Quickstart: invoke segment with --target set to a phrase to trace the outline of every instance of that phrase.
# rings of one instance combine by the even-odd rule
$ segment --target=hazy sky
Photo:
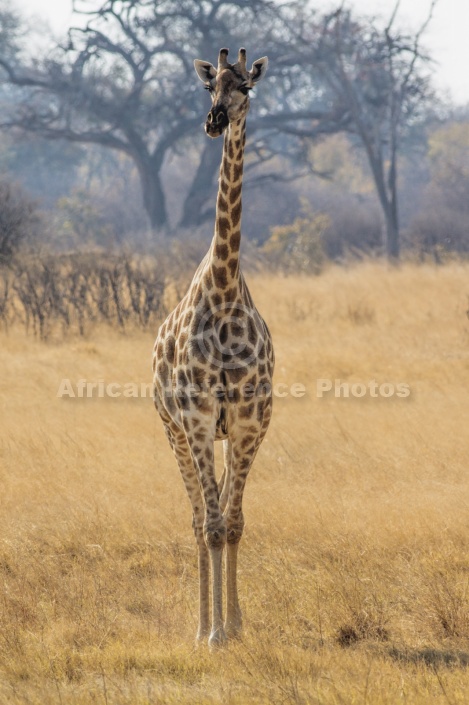
[[[439,89],[447,90],[449,96],[458,103],[469,103],[469,79],[468,75],[469,63],[469,0],[439,0],[435,10],[433,20],[427,31],[424,42],[437,62],[435,80]],[[21,8],[26,16],[32,15],[45,21],[57,32],[67,28],[71,20],[71,0],[15,0],[15,4]],[[401,0],[399,15],[401,26],[419,27],[427,15],[431,0]],[[389,16],[397,0],[349,0],[348,5],[361,13],[371,13]],[[337,6],[338,2],[327,0],[315,0],[314,5],[319,9]]]

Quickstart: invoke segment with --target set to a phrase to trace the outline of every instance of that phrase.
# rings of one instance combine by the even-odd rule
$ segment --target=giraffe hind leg
[[[233,542],[228,540],[226,548],[226,559],[227,609],[224,627],[227,638],[239,638],[242,630],[242,613],[239,604],[237,589],[237,560],[239,541]],[[230,492],[231,484],[233,480],[232,466],[233,462],[233,449],[231,441],[228,438],[223,441],[224,465],[224,469],[222,477],[219,484],[220,500],[220,509],[226,514]]]
[[[188,495],[192,506],[193,520],[193,528],[198,550],[199,603],[199,617],[196,641],[201,643],[209,636],[210,624],[209,614],[210,610],[209,595],[209,587],[210,569],[209,554],[204,536],[204,504],[196,471],[194,467],[189,446],[185,434],[168,416],[163,419],[165,432],[176,459]]]
[[[231,477],[232,447],[231,441],[228,439],[223,440],[223,445],[224,467],[222,476],[218,484],[219,500],[221,513],[225,511],[228,501]]]
[[[198,435],[197,444],[188,443],[192,453],[193,463],[197,469],[204,500],[204,518],[203,529],[205,541],[210,557],[212,592],[212,622],[210,635],[208,644],[212,648],[223,645],[226,640],[223,619],[223,601],[222,566],[223,554],[226,542],[226,522],[220,507],[218,485],[215,474],[214,451],[214,428],[208,425],[204,428],[198,426],[197,431]],[[186,433],[190,436],[190,421],[187,421]]]
[[[239,638],[242,631],[242,612],[239,604],[237,580],[237,572],[238,550],[244,528],[244,518],[242,510],[243,495],[247,476],[263,437],[262,432],[250,445],[243,450],[243,436],[235,440],[231,446],[230,461],[228,499],[224,514],[227,528],[226,584],[227,608],[225,623],[225,630],[228,638]]]

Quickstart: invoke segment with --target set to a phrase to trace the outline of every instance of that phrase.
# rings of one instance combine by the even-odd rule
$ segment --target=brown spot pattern
[[[236,252],[239,250],[240,242],[240,231],[236,231],[231,235],[229,244],[232,252]]]
[[[242,183],[238,185],[233,187],[230,194],[230,202],[232,206],[240,197],[242,187]]]
[[[218,198],[217,205],[219,211],[223,212],[227,212],[229,207],[227,202],[224,197],[220,194]]]
[[[254,404],[253,402],[245,406],[241,406],[239,409],[239,416],[244,419],[249,418],[252,416],[254,409]]]
[[[243,163],[241,162],[242,163],[234,164],[233,173],[233,182],[235,183],[239,180],[241,179],[243,172]]]
[[[227,238],[230,231],[230,222],[227,217],[222,217],[218,219],[218,231],[219,235],[222,239],[226,239]]]
[[[219,288],[225,288],[228,282],[227,277],[227,272],[226,268],[222,266],[220,267],[213,266],[213,274],[215,285]]]
[[[231,215],[232,221],[232,226],[235,227],[239,224],[241,217],[241,208],[242,210],[241,202],[239,202],[233,207]]]
[[[217,244],[215,251],[216,256],[222,260],[226,260],[228,258],[229,254],[229,250],[227,245],[223,243],[221,244]]]

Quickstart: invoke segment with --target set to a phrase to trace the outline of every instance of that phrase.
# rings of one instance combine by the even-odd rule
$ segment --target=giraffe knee
[[[242,537],[244,526],[244,519],[242,518],[234,522],[229,522],[227,528],[227,543],[231,544],[235,544],[239,542]]]
[[[208,548],[223,548],[226,542],[227,538],[227,533],[226,528],[223,524],[218,526],[212,526],[214,527],[207,526],[204,528],[204,532],[205,542]]]

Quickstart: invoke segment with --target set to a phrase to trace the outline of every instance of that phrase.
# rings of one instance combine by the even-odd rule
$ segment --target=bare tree
[[[356,20],[349,10],[341,8],[323,18],[321,27],[316,27],[316,34],[319,38],[314,45],[312,61],[321,71],[322,75],[339,102],[347,105],[350,111],[352,128],[365,150],[384,218],[385,227],[384,246],[389,259],[399,259],[400,249],[398,198],[398,157],[410,127],[417,121],[431,95],[428,68],[429,59],[420,46],[422,36],[432,16],[436,0],[432,0],[427,19],[415,34],[402,32],[395,28],[397,12],[400,4],[398,0],[388,23],[383,27],[375,20]]]
[[[193,137],[202,120],[204,105],[193,74],[192,60],[197,57],[210,59],[220,46],[255,43],[258,51],[271,57],[270,80],[257,106],[257,116],[251,129],[257,133],[250,164],[262,166],[262,178],[284,178],[280,172],[265,174],[266,167],[279,152],[296,155],[300,153],[299,142],[306,137],[343,129],[345,111],[332,106],[325,96],[299,69],[298,56],[292,49],[291,23],[299,32],[304,18],[303,3],[299,0],[282,7],[265,0],[122,0],[106,0],[99,9],[90,10],[85,0],[75,0],[75,13],[85,19],[85,25],[70,28],[67,40],[39,63],[17,66],[2,54],[0,61],[9,82],[24,89],[19,107],[2,123],[4,127],[15,126],[49,138],[99,144],[126,153],[137,166],[142,189],[143,203],[152,227],[156,229],[168,224],[163,172],[164,163],[171,151],[187,149],[187,134]],[[217,171],[216,146],[204,144],[200,136],[199,165],[195,168],[182,213],[182,224],[200,223],[212,214],[206,207],[206,197]]]
[[[0,49],[1,53],[9,62],[14,63],[19,53],[21,46],[21,41],[23,30],[21,19],[18,13],[10,9],[9,5],[3,0],[0,4]]]

